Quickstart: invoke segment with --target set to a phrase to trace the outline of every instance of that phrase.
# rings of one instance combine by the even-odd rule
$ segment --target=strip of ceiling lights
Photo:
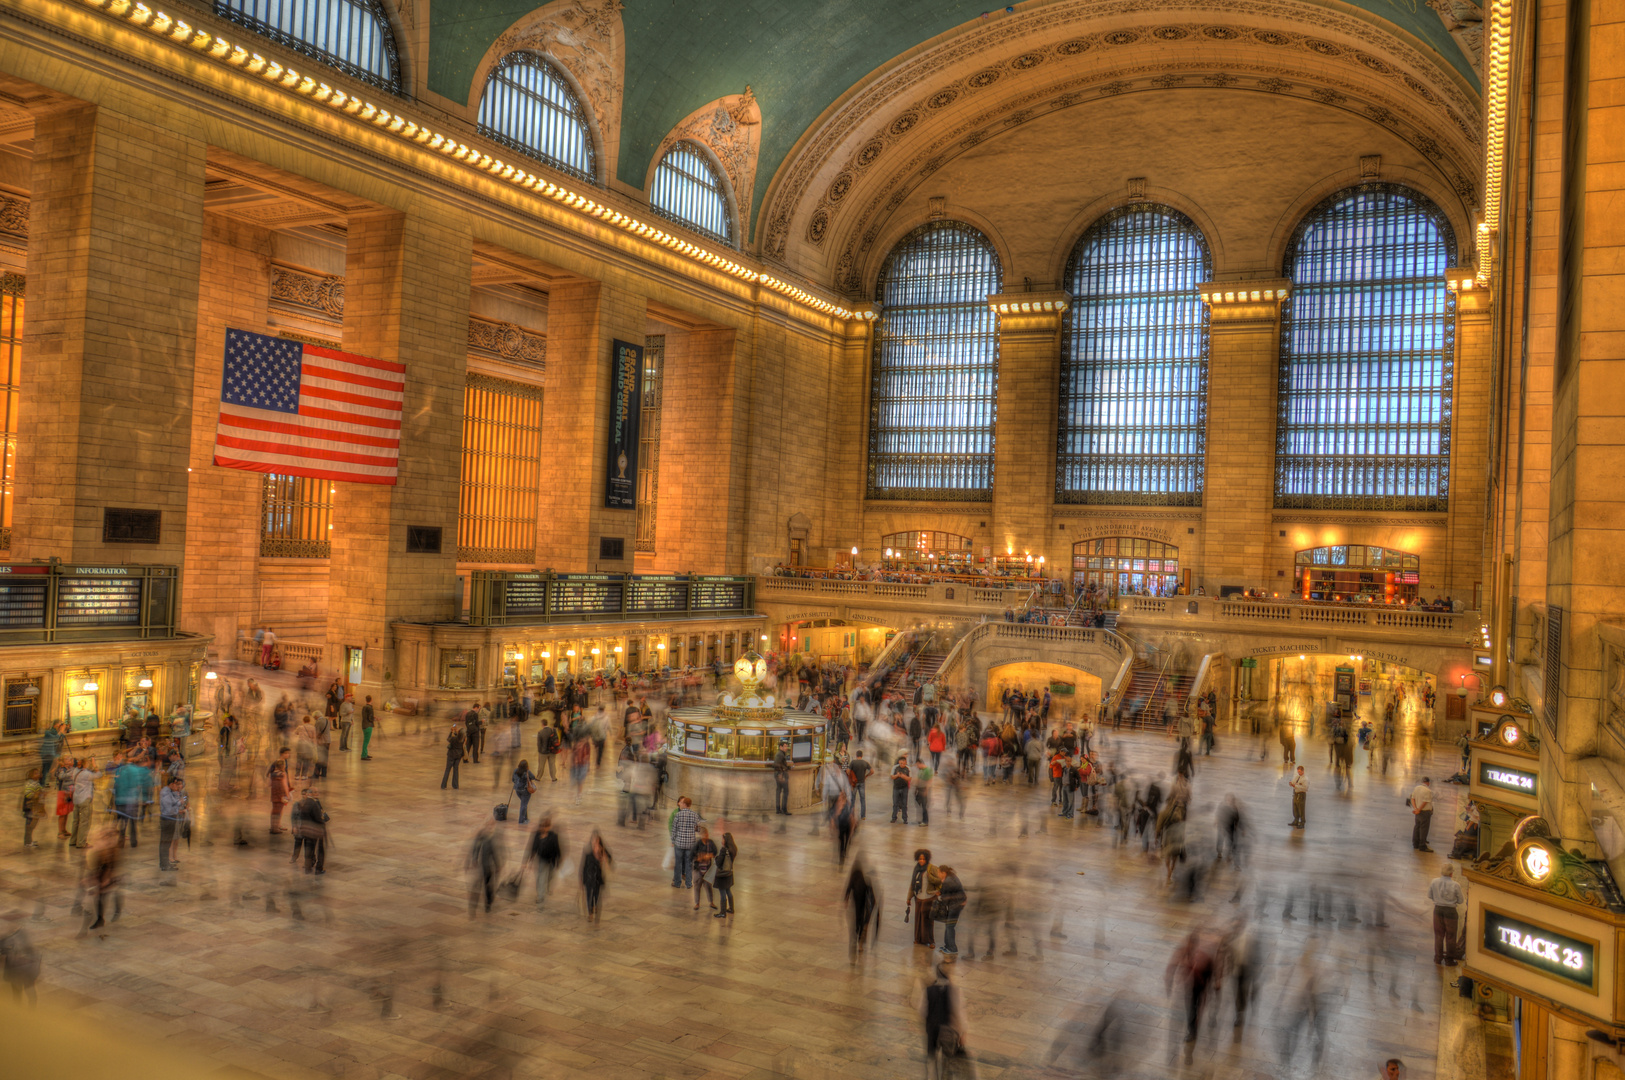
[[[236,43],[203,30],[135,0],[81,0],[89,7],[139,28],[363,122],[396,137],[437,152],[508,183],[567,206],[748,283],[762,285],[820,313],[842,319],[875,319],[874,311],[852,311],[766,273],[756,271],[529,172],[506,163],[408,119],[264,57]]]
[[[1503,198],[1504,160],[1509,103],[1512,23],[1512,0],[1491,0],[1484,54],[1486,80],[1485,91],[1485,144],[1484,213],[1477,229],[1477,277],[1480,284],[1487,284],[1493,268],[1492,233],[1501,229],[1500,217]]]

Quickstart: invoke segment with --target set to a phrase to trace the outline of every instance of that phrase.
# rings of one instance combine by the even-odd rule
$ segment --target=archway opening
[[[1037,661],[1018,661],[993,666],[988,670],[985,708],[997,715],[1000,711],[1006,690],[1018,689],[1024,693],[1036,691],[1041,702],[1047,688],[1051,698],[1050,721],[1075,720],[1097,714],[1102,694],[1102,679],[1073,666]]]
[[[1355,654],[1309,653],[1256,658],[1256,668],[1249,669],[1244,660],[1238,689],[1244,728],[1266,738],[1273,736],[1285,743],[1288,732],[1296,741],[1298,762],[1313,761],[1315,751],[1326,756],[1339,729],[1346,732],[1357,762],[1378,771],[1412,767],[1429,759],[1441,712],[1459,699],[1440,686],[1436,673]]]
[[[1073,580],[1075,588],[1086,589],[1092,586],[1108,597],[1124,595],[1173,596],[1188,579],[1188,571],[1181,570],[1178,546],[1157,541],[1134,537],[1099,537],[1073,544]]]
[[[973,546],[970,537],[943,531],[916,530],[884,534],[881,539],[882,551],[887,567],[921,571],[974,572]]]

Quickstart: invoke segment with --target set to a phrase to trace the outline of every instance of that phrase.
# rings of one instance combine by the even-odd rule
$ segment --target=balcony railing
[[[1268,601],[1226,600],[1204,597],[1153,598],[1125,596],[1118,599],[1119,618],[1131,623],[1136,620],[1211,623],[1238,630],[1301,627],[1313,630],[1327,629],[1393,633],[1415,633],[1453,639],[1456,644],[1471,638],[1480,620],[1474,612],[1436,612],[1377,605],[1341,605]]]
[[[1005,588],[991,583],[985,586],[962,582],[901,583],[763,576],[756,579],[757,597],[763,601],[824,598],[845,602],[868,600],[890,603],[906,602],[912,605],[923,604],[938,607],[956,607],[979,612],[1001,611],[1005,608],[1019,609],[1032,590],[1030,584]]]

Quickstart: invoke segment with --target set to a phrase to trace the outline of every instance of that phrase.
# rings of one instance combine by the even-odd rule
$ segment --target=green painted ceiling
[[[752,86],[764,118],[754,204],[760,210],[766,187],[796,141],[830,104],[875,68],[926,40],[976,18],[989,8],[989,0],[627,0],[622,16],[626,34],[626,77],[618,168],[620,180],[641,188],[651,156],[673,125],[707,102]],[[437,0],[432,7],[428,89],[465,105],[478,64],[493,41],[519,18],[540,6],[535,0]],[[1353,0],[1359,5],[1427,42],[1476,87],[1478,79],[1435,13],[1420,0]]]

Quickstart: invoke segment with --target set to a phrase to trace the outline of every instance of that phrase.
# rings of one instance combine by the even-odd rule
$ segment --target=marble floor
[[[200,824],[171,887],[160,881],[155,842],[146,838],[129,858],[124,918],[84,937],[71,911],[77,862],[48,835],[30,852],[9,834],[0,857],[0,908],[39,914],[26,924],[43,956],[39,1009],[221,1067],[219,1075],[306,1078],[482,1077],[873,1078],[920,1075],[924,1067],[916,994],[934,965],[902,919],[909,863],[916,845],[954,866],[974,898],[959,927],[961,958],[954,966],[979,1077],[1372,1077],[1388,1056],[1405,1060],[1410,1080],[1434,1078],[1440,999],[1455,971],[1433,966],[1424,890],[1443,860],[1461,788],[1437,782],[1453,770],[1454,748],[1406,746],[1387,777],[1357,756],[1351,793],[1335,791],[1322,742],[1299,740],[1311,784],[1306,831],[1293,831],[1278,746],[1227,733],[1212,756],[1198,759],[1190,832],[1193,847],[1212,846],[1214,811],[1233,792],[1245,810],[1252,840],[1243,872],[1221,865],[1194,901],[1164,887],[1162,867],[1088,818],[1066,823],[1049,814],[1047,788],[972,786],[963,816],[944,814],[939,793],[929,827],[887,824],[883,785],[876,782],[858,849],[883,885],[880,941],[851,960],[833,843],[808,817],[710,823],[732,831],[739,847],[736,919],[717,920],[669,883],[662,829],[617,829],[610,763],[592,775],[582,801],[546,778],[532,808],[554,807],[572,863],[593,827],[602,830],[615,860],[601,925],[584,923],[572,881],[536,910],[530,888],[471,920],[464,860],[470,838],[497,800],[493,765],[465,766],[461,790],[441,790],[439,736],[389,721],[371,762],[336,752],[324,796],[334,831],[325,877],[290,874],[288,837],[268,835],[263,793],[251,802],[214,794],[212,764],[200,761],[190,779]],[[1251,917],[1265,945],[1265,973],[1248,1024],[1237,1029],[1228,986],[1186,1056],[1182,997],[1164,986],[1169,957],[1191,927],[1221,927]],[[1142,778],[1171,771],[1172,747],[1165,737],[1123,734],[1102,751]],[[1412,852],[1405,794],[1425,768],[1439,791],[1432,857]],[[978,892],[995,882],[1016,895],[1016,956],[1003,927],[995,956],[982,960],[987,919],[977,919]],[[517,859],[525,831],[514,821],[501,826],[510,862]],[[231,843],[239,821],[252,844]]]

